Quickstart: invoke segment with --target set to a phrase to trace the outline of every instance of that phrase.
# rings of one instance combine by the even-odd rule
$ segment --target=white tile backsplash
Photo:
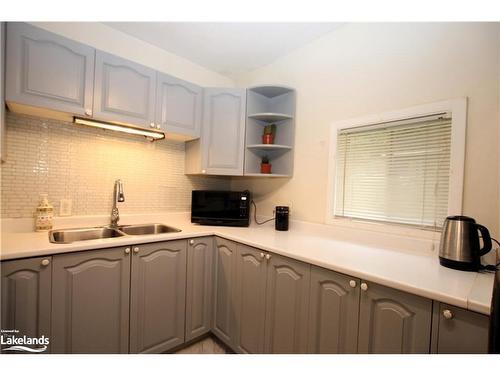
[[[165,140],[150,142],[142,138],[99,129],[89,128],[71,123],[17,114],[7,113],[7,158],[1,169],[2,177],[2,202],[1,215],[5,218],[31,217],[38,203],[40,193],[47,193],[57,216],[61,199],[72,199],[72,215],[90,215],[108,213],[111,209],[114,180],[120,178],[124,183],[125,202],[117,204],[121,213],[143,213],[190,210],[190,198],[192,189],[230,189],[230,181],[226,178],[184,176],[184,142]]]

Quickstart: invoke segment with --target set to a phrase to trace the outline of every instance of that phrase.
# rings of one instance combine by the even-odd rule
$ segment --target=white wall
[[[157,47],[98,22],[31,22],[31,24],[66,37],[130,60],[199,85],[208,87],[215,86],[233,87],[235,83],[231,79]]]
[[[329,125],[334,121],[453,98],[467,96],[469,100],[463,212],[487,226],[498,238],[500,234],[499,219],[499,115],[500,34],[498,24],[460,23],[402,24],[348,24],[301,48],[271,64],[239,78],[238,86],[268,83],[284,84],[297,88],[296,148],[294,177],[289,180],[264,181],[255,179],[251,181],[239,179],[233,181],[232,188],[248,188],[253,192],[262,214],[270,214],[275,204],[292,204],[291,212],[295,219],[324,222],[327,191],[327,165]]]

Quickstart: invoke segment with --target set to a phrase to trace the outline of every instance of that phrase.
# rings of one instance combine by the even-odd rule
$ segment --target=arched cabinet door
[[[129,326],[130,256],[125,247],[121,248],[102,249],[94,251],[86,251],[54,256],[53,266],[52,301],[52,352],[59,353],[87,353],[91,354],[110,353],[128,353]]]
[[[266,292],[267,262],[264,251],[244,245],[238,244],[237,249],[235,290],[235,348],[238,353],[263,354],[264,350],[265,308],[266,302]]]
[[[130,353],[161,353],[183,343],[184,339],[186,276],[186,262],[187,240],[179,240],[137,245],[132,247],[130,319]]]
[[[246,94],[244,89],[223,89],[209,88],[204,90],[203,139],[202,138],[203,150],[202,150],[204,162],[203,168],[207,174],[231,175],[242,175],[244,154],[245,132]]]
[[[362,281],[361,289],[358,348],[359,353],[392,354],[429,353],[430,347],[432,308],[432,301],[425,298],[365,281]]]
[[[95,68],[94,113],[94,118],[103,120],[119,122],[157,129],[154,115],[156,88],[156,72],[152,69],[125,59],[100,51],[96,51]]]
[[[265,352],[286,354],[295,353],[307,353],[307,324],[309,301],[310,265],[274,254],[269,254],[266,299],[265,342]]]
[[[7,25],[6,82],[6,100],[10,106],[25,105],[44,108],[73,114],[86,115],[92,114],[92,98],[94,86],[94,62],[95,50],[90,47],[25,23],[14,22]]]
[[[203,92],[202,88],[196,85],[162,73],[158,73],[157,86],[156,111],[156,123],[159,124],[162,130],[169,134],[173,133],[185,140],[199,138],[200,134],[202,110]]]
[[[355,278],[318,267],[313,266],[311,270],[310,304],[309,321],[309,343],[308,352],[318,354],[332,354],[357,353],[359,304],[360,292],[359,288],[360,280]]]
[[[20,337],[24,336],[36,338],[43,336],[50,338],[51,281],[52,269],[52,257],[44,257],[5,261],[1,262],[1,329],[6,330],[16,330],[20,332],[15,335]],[[51,341],[48,346],[44,353],[50,352]]]
[[[187,261],[186,311],[186,342],[211,331],[213,303],[213,279],[214,257],[214,238],[210,236],[192,239],[188,240]]]
[[[234,342],[234,324],[235,320],[234,301],[234,289],[236,265],[236,253],[237,243],[217,237],[215,239],[215,269],[214,292],[214,298],[213,302],[214,306],[213,322],[212,329],[213,333],[227,345],[233,348]]]

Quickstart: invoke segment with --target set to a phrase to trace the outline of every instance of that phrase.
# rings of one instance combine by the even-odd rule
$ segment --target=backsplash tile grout
[[[9,112],[7,116],[7,158],[1,168],[2,178],[2,202],[1,217],[6,218],[32,217],[41,193],[47,193],[57,216],[59,212],[60,199],[71,199],[73,203],[73,215],[105,214],[111,210],[114,180],[120,178],[124,181],[125,202],[117,204],[121,213],[145,213],[175,211],[190,211],[191,189],[230,189],[229,178],[194,176],[185,176],[184,171],[184,143],[170,140],[151,142],[144,139],[114,132],[80,126],[67,122],[17,114]]]

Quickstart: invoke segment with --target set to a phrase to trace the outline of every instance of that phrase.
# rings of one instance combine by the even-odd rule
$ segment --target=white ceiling
[[[228,77],[235,78],[240,74],[262,67],[340,26],[340,23],[236,23],[152,22],[107,22],[106,25],[142,40]]]

